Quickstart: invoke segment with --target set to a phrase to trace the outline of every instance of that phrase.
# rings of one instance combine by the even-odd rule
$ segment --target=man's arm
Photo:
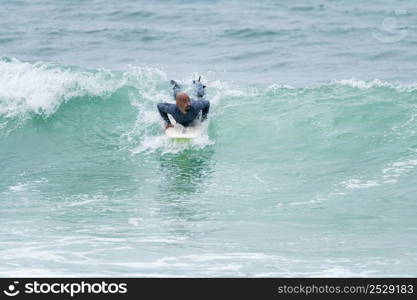
[[[206,104],[204,104],[204,108],[202,110],[202,121],[206,120],[209,110],[210,106],[210,102],[205,100],[201,100]]]
[[[206,100],[199,100],[197,101],[198,109],[202,111],[202,121],[206,120],[209,110],[210,106],[210,102]]]
[[[170,104],[168,103],[159,103],[158,102],[157,107],[161,116],[166,123],[166,126],[171,125],[171,123],[168,117],[167,113],[169,112],[169,108]]]

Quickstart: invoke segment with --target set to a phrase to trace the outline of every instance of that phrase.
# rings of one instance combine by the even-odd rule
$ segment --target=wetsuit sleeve
[[[161,116],[163,119],[167,124],[171,124],[170,120],[169,119],[167,114],[169,111],[169,104],[167,103],[160,103],[156,105],[158,106],[157,107]]]
[[[209,110],[210,106],[210,102],[205,100],[201,100],[206,104],[203,105],[205,105],[203,109],[202,110],[202,121],[206,120]]]
[[[209,110],[210,106],[210,102],[206,100],[199,100],[197,101],[198,105],[198,109],[201,110],[202,110],[202,121],[204,121],[207,117]]]

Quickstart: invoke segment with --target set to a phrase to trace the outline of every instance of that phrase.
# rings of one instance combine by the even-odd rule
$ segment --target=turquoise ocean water
[[[179,1],[5,1],[0,4],[0,276],[231,276],[235,277],[348,276],[417,276],[417,137],[417,7],[413,1],[390,1],[365,3],[361,1]],[[211,106],[206,134],[191,142],[174,142],[164,136],[156,103],[171,100],[168,79],[177,79],[192,93],[191,80],[202,74]]]

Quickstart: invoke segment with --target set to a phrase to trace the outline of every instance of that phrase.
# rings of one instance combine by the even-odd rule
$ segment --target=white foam
[[[348,189],[362,189],[375,187],[380,186],[386,184],[394,184],[398,182],[399,177],[413,169],[417,164],[417,159],[411,159],[407,160],[399,161],[391,163],[388,167],[383,168],[381,172],[382,173],[381,178],[377,179],[367,180],[354,179],[350,179],[340,182],[340,186],[341,185]]]
[[[396,183],[401,175],[414,168],[417,164],[417,160],[416,159],[413,159],[409,160],[401,161],[393,163],[388,167],[382,170],[384,181],[386,183]]]
[[[18,183],[17,185],[11,186],[8,187],[8,190],[14,192],[21,192],[26,190],[28,186],[28,184],[26,183]]]
[[[157,150],[162,150],[162,154],[169,153],[178,153],[187,149],[199,149],[203,148],[208,145],[214,144],[214,142],[210,140],[209,135],[205,134],[201,136],[193,139],[189,141],[177,141],[168,137],[164,135],[158,136],[145,136],[138,146],[134,147],[131,151],[132,155],[143,153],[151,153]]]
[[[128,224],[130,224],[134,226],[139,226],[141,224],[142,220],[138,218],[129,218],[128,220]]]
[[[101,96],[114,90],[119,87],[122,83],[114,80],[113,76],[110,72],[102,70],[98,72],[89,72],[73,71],[68,69],[64,69],[56,65],[41,62],[32,64],[14,59],[9,60],[0,60],[0,114],[9,117],[13,117],[32,112],[42,114],[49,115],[56,111],[60,104],[73,97],[86,95]]]
[[[49,181],[45,178],[40,178],[42,179],[26,182],[24,183],[20,182],[15,185],[12,185],[8,187],[8,190],[12,192],[23,192],[34,188],[40,184],[45,183],[46,183]]]
[[[350,78],[352,79],[333,80],[332,79],[331,84],[338,84],[346,86],[348,86],[360,89],[369,89],[375,87],[386,87],[398,90],[399,91],[413,91],[417,89],[417,85],[416,84],[406,85],[402,85],[398,83],[392,83],[378,79],[375,79],[370,81],[358,80],[354,78]]]
[[[82,201],[71,203],[67,205],[68,207],[83,206],[87,204],[88,204],[99,201],[100,200],[91,199],[89,200]]]
[[[290,85],[286,85],[278,84],[274,83],[276,84],[273,84],[267,87],[267,92],[270,91],[274,92],[278,90],[287,89],[292,89],[290,90],[296,89],[296,88]]]
[[[377,180],[366,180],[354,179],[350,179],[348,180],[340,182],[342,183],[340,184],[345,185],[346,188],[351,189],[361,189],[373,187],[378,186],[380,185]]]

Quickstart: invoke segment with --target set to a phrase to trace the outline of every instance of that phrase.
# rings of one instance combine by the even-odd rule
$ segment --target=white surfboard
[[[169,128],[165,130],[165,133],[168,137],[178,139],[192,139],[202,135],[202,134],[204,130],[204,126],[200,123],[194,126],[190,126],[186,127],[176,122],[172,116],[168,114],[168,116],[171,122],[174,126]]]

